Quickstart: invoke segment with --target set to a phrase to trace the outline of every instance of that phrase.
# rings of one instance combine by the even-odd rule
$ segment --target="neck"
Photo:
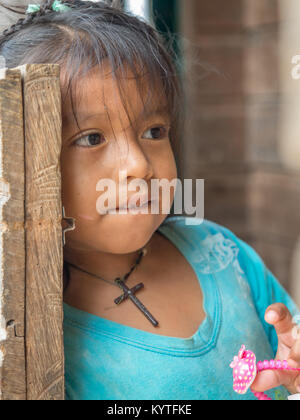
[[[108,288],[114,289],[109,282],[113,282],[118,277],[122,277],[130,271],[135,264],[142,249],[146,247],[147,253],[141,260],[140,264],[137,266],[128,279],[129,282],[131,278],[136,280],[140,278],[145,278],[145,276],[150,275],[152,270],[155,265],[155,260],[157,253],[157,244],[159,235],[155,233],[150,240],[144,247],[139,249],[134,252],[126,254],[114,254],[89,251],[85,253],[71,250],[65,247],[64,254],[64,261],[84,270],[90,274],[85,273],[71,266],[68,267],[70,275],[66,293],[71,294],[75,294],[87,293],[96,293],[101,292]],[[98,276],[107,281],[106,282],[98,278]]]

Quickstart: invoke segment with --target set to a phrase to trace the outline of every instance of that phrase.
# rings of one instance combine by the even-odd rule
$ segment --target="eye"
[[[102,134],[98,133],[90,133],[74,141],[73,145],[74,144],[79,147],[91,148],[99,145],[105,142],[105,140]]]
[[[168,127],[162,126],[160,127],[154,127],[146,131],[144,135],[143,134],[143,138],[151,138],[152,135],[154,137],[151,139],[157,139],[159,140],[168,137],[169,133]],[[145,134],[146,134],[151,137],[149,137],[145,136]],[[147,134],[148,132],[149,134]]]

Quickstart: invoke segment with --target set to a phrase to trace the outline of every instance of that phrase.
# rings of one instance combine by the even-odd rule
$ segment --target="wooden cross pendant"
[[[124,292],[124,294],[114,300],[114,301],[117,305],[121,303],[128,298],[135,304],[146,317],[152,324],[152,325],[156,327],[158,326],[158,322],[151,314],[138,298],[135,295],[136,292],[144,287],[144,285],[142,282],[131,289],[127,287],[123,280],[119,278],[118,277],[115,281],[118,285]]]

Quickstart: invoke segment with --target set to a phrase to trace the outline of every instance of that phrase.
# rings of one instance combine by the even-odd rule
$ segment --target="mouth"
[[[129,207],[123,207],[109,210],[107,213],[108,214],[117,214],[124,211],[127,212],[123,214],[130,213],[132,209],[134,211],[142,210],[150,206],[153,201],[149,200],[149,201],[143,204],[144,205]]]

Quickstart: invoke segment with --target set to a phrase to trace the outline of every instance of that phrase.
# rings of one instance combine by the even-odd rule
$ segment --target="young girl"
[[[62,184],[62,200],[66,216],[75,218],[75,229],[66,233],[65,256],[64,324],[66,400],[141,400],[254,399],[253,393],[240,396],[233,391],[230,363],[242,344],[256,353],[258,360],[275,358],[286,359],[296,367],[300,361],[300,341],[292,317],[300,313],[296,306],[254,250],[226,228],[207,220],[194,219],[194,224],[184,216],[169,217],[162,210],[162,195],[157,196],[160,211],[153,215],[150,204],[152,180],[172,180],[177,178],[175,151],[177,147],[183,99],[172,58],[154,28],[117,7],[100,2],[78,1],[60,2],[46,1],[40,9],[31,7],[31,13],[4,33],[0,45],[0,54],[5,57],[7,68],[27,63],[60,63],[63,119],[61,162]],[[253,387],[257,391],[269,390],[271,398],[286,399],[289,393],[296,393],[300,384],[298,373],[268,372],[259,373]],[[137,203],[150,211],[120,213],[114,209],[126,207],[133,193],[128,191],[126,182],[141,180],[149,187],[147,195]],[[99,180],[110,179],[120,191],[115,204],[105,213],[104,204],[98,201],[105,192],[97,188]],[[120,185],[128,195],[128,200],[122,199]],[[175,191],[170,190],[170,211]]]

